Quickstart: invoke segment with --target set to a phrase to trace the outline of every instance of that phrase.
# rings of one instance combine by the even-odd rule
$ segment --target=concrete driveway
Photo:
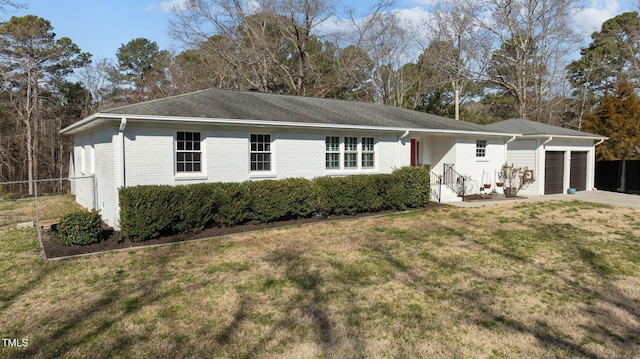
[[[534,201],[557,200],[579,200],[613,205],[616,206],[623,206],[640,208],[640,195],[594,190],[596,191],[580,191],[573,195],[565,194],[557,194],[535,197],[531,196],[525,199],[490,201],[461,202],[451,203],[451,205],[466,207],[477,207],[489,205]]]

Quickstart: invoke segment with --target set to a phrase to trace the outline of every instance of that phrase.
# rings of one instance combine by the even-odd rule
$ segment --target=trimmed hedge
[[[317,195],[312,181],[299,178],[279,180],[268,180],[253,182],[247,182],[246,184],[250,192],[250,212],[249,217],[253,223],[263,223],[281,220],[305,218],[312,216],[317,211]]]
[[[404,167],[394,170],[393,174],[399,178],[404,187],[404,205],[409,208],[425,207],[429,202],[431,197],[430,182],[430,167],[425,165],[425,168],[415,167]]]
[[[196,232],[209,227],[226,227],[250,222],[259,223],[310,217],[317,213],[332,215],[341,215],[425,206],[429,199],[429,171],[419,168],[404,167],[395,171],[391,174],[361,175],[342,177],[322,177],[312,180],[298,178],[237,183],[205,183],[181,186],[139,186],[120,189],[120,224],[123,235],[133,241],[140,241],[156,238],[161,235],[191,231]]]
[[[343,215],[351,215],[364,212],[374,212],[391,209],[404,209],[403,198],[403,185],[398,180],[397,176],[390,174],[381,174],[379,175],[357,175],[345,177],[322,177],[315,180],[318,191],[319,202],[318,205],[319,210],[328,214]]]
[[[99,212],[94,209],[89,212],[85,211],[72,212],[62,217],[57,226],[56,239],[66,245],[86,245],[98,242],[102,240],[103,230],[103,223]]]

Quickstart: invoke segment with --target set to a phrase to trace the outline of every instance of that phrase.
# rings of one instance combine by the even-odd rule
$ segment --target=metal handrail
[[[443,180],[445,185],[450,189],[455,192],[464,199],[465,194],[466,190],[466,177],[457,172],[454,168],[454,164],[444,164],[444,169]]]
[[[436,198],[440,204],[441,201],[441,189],[443,181],[442,180],[442,176],[441,176],[437,174],[432,171],[430,171],[430,182],[431,192],[432,196]],[[437,188],[434,188],[433,184],[437,184]]]

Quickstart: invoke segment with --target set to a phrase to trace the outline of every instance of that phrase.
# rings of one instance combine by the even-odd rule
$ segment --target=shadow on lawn
[[[589,269],[585,275],[593,275],[600,281],[602,290],[595,290],[564,274],[560,271],[551,270],[523,255],[516,254],[505,248],[497,247],[481,241],[473,240],[482,250],[518,263],[524,264],[557,279],[568,292],[561,292],[556,294],[578,298],[594,298],[593,303],[576,307],[588,320],[581,328],[589,333],[586,338],[577,337],[572,333],[563,333],[561,329],[552,327],[542,319],[532,323],[495,311],[493,295],[475,290],[457,291],[450,293],[461,309],[471,311],[470,317],[473,323],[484,328],[500,328],[534,336],[543,348],[552,348],[552,352],[561,351],[569,355],[591,358],[606,358],[607,356],[585,346],[590,342],[602,343],[614,351],[616,355],[633,356],[640,345],[640,328],[636,325],[640,320],[640,306],[638,302],[624,294],[617,288],[597,255],[580,243],[581,230],[571,226],[553,224],[536,228],[542,234],[556,233],[557,239],[568,243],[567,247],[572,248]],[[389,246],[372,243],[368,247],[375,253],[377,259],[385,262],[399,272],[404,272],[408,279],[405,284],[432,297],[436,291],[447,292],[447,288],[436,289],[443,285],[433,278],[414,271],[409,271],[402,258],[398,257]],[[427,256],[434,266],[434,271],[464,271],[474,279],[483,283],[479,287],[488,287],[497,284],[496,280],[469,266],[459,266],[444,258]],[[630,320],[622,322],[615,319],[620,317],[614,310],[620,310],[629,316]]]
[[[594,252],[584,246],[580,239],[591,234],[578,228],[568,225],[551,224],[538,226],[537,230],[540,236],[553,234],[558,241],[565,242],[564,248],[571,248],[583,264],[589,268],[586,272],[576,274],[580,276],[594,276],[597,280],[599,290],[586,285],[581,281],[560,271],[549,269],[539,262],[535,262],[525,256],[520,256],[482,242],[476,241],[484,250],[503,256],[513,261],[522,263],[556,279],[561,285],[549,290],[556,291],[558,296],[572,297],[579,304],[576,308],[587,320],[585,324],[579,324],[580,328],[588,333],[585,337],[580,337],[573,333],[562,332],[561,328],[553,328],[543,320],[538,320],[534,323],[526,323],[515,318],[511,318],[502,313],[497,313],[490,303],[490,299],[472,290],[462,294],[466,302],[470,303],[478,309],[476,323],[483,326],[500,326],[518,332],[533,335],[544,348],[555,348],[566,352],[570,355],[577,355],[589,358],[604,358],[609,356],[587,348],[590,342],[600,343],[615,351],[615,355],[632,356],[640,344],[640,328],[636,325],[640,320],[640,310],[637,302],[620,291],[607,271],[606,267]],[[620,321],[616,309],[629,316],[630,321]],[[476,278],[482,278],[483,274],[468,269]]]
[[[295,328],[299,329],[291,333],[294,337],[292,341],[299,340],[308,335],[312,335],[310,339],[319,345],[322,357],[341,357],[341,351],[346,345],[353,348],[353,353],[364,353],[362,344],[359,336],[350,336],[351,343],[343,343],[343,337],[337,332],[336,324],[332,318],[331,311],[328,306],[328,295],[326,291],[326,281],[318,269],[313,269],[313,263],[304,256],[305,252],[294,248],[286,248],[271,252],[265,257],[266,261],[277,267],[284,267],[284,273],[287,281],[294,284],[297,294],[291,297],[288,301],[283,303],[280,310],[283,314],[283,318],[272,325],[269,331],[256,342],[246,354],[240,357],[247,358],[254,357],[262,352],[281,330]],[[312,333],[307,333],[307,329],[312,329]],[[306,325],[311,322],[311,328]]]
[[[461,309],[468,311],[469,321],[479,327],[520,333],[535,337],[541,346],[560,356],[566,355],[600,359],[606,355],[587,347],[590,341],[605,345],[617,355],[633,356],[640,345],[640,330],[636,324],[640,321],[640,304],[619,290],[599,256],[581,243],[580,236],[588,234],[573,226],[539,225],[536,230],[542,234],[553,233],[555,240],[564,242],[586,267],[585,276],[595,277],[599,284],[595,290],[572,276],[576,269],[569,275],[534,261],[526,255],[514,253],[507,247],[467,237],[478,250],[527,267],[556,279],[561,284],[546,289],[579,302],[575,309],[589,320],[579,328],[589,333],[587,339],[554,327],[542,319],[532,323],[497,311],[492,294],[471,289],[450,292],[435,278],[415,270],[407,263],[403,253],[397,253],[389,238],[373,237],[367,247],[379,263],[394,270],[388,276],[430,297],[445,294]],[[294,247],[286,247],[266,254],[263,259],[274,267],[283,269],[284,278],[293,285],[297,293],[281,303],[276,309],[281,315],[268,330],[249,344],[245,353],[236,353],[238,357],[253,357],[264,353],[275,339],[281,339],[284,331],[289,337],[283,338],[298,343],[312,341],[319,345],[321,357],[345,356],[345,351],[355,356],[367,356],[364,329],[350,323],[364,321],[354,303],[347,303],[345,309],[338,312],[330,306],[331,291],[348,292],[351,282],[330,283],[308,252]],[[76,345],[86,343],[100,336],[133,313],[179,293],[177,287],[161,285],[174,276],[170,271],[171,255],[155,253],[148,270],[155,274],[147,280],[136,279],[123,284],[123,273],[114,269],[113,282],[108,288],[100,288],[102,295],[90,305],[75,307],[62,313],[52,313],[56,326],[53,331],[42,330],[44,336],[30,342],[28,347],[11,353],[17,357],[30,358],[35,356],[60,357],[70,354]],[[232,321],[214,336],[213,350],[229,348],[245,323],[256,320],[253,310],[256,303],[250,290],[239,290],[240,300]],[[462,271],[486,287],[501,284],[476,268],[433,255],[426,258],[435,271]],[[48,281],[49,277],[65,266],[64,262],[44,265],[32,280],[0,296],[5,308],[35,287]],[[133,334],[121,334],[106,346],[95,348],[94,357],[124,357],[140,338]],[[168,357],[178,357],[185,352],[185,340],[178,337],[168,338],[170,351],[164,354]],[[613,311],[622,312],[630,318],[626,321],[616,321],[620,314]],[[212,285],[205,282],[196,282],[196,286]],[[394,320],[411,321],[406,318],[389,318]],[[295,335],[310,336],[303,340]],[[579,298],[593,298],[587,302]],[[85,330],[86,325],[96,326]]]
[[[63,313],[52,313],[56,327],[53,331],[40,331],[46,335],[30,341],[28,346],[22,350],[15,352],[16,357],[25,358],[31,358],[36,356],[47,357],[63,357],[68,354],[79,344],[85,344],[102,335],[116,324],[121,322],[132,314],[147,306],[160,301],[168,296],[175,294],[175,290],[167,290],[159,291],[160,284],[168,278],[168,270],[169,256],[159,256],[154,264],[155,276],[146,281],[138,280],[134,286],[128,286],[121,283],[122,277],[128,275],[121,271],[114,270],[113,284],[103,290],[102,295],[90,305],[75,307],[80,309],[67,311]],[[134,335],[120,333],[113,341],[105,340],[108,346],[95,347],[92,356],[97,357],[115,357],[126,356],[128,350],[134,346],[139,338]],[[167,355],[176,354],[181,353],[180,341],[175,339],[175,345]],[[46,275],[41,275],[41,281],[46,281],[47,276],[63,266],[51,264],[48,269],[54,266],[54,270],[48,270]],[[83,328],[91,325],[95,326],[89,329]],[[83,333],[79,337],[76,333]]]
[[[287,300],[276,306],[280,318],[271,324],[269,330],[256,339],[244,353],[235,353],[234,356],[242,358],[251,358],[269,351],[271,345],[282,345],[283,341],[297,344],[304,343],[315,343],[319,350],[319,357],[342,357],[346,356],[345,349],[349,351],[349,357],[365,357],[365,346],[361,339],[361,335],[352,332],[347,335],[340,333],[329,305],[329,295],[326,291],[326,280],[318,270],[313,268],[313,262],[306,258],[304,251],[293,248],[286,248],[268,253],[264,258],[266,262],[282,269],[288,284],[293,284],[297,294],[289,296]],[[250,293],[245,292],[240,300],[240,304],[232,320],[216,337],[217,345],[222,346],[228,345],[236,335],[240,335],[241,327],[248,322],[257,321],[259,314],[252,310],[254,303],[253,299],[249,297]],[[265,286],[269,287],[271,279],[266,277]]]

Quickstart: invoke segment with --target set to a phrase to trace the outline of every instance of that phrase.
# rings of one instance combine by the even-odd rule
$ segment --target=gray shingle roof
[[[560,136],[577,137],[600,138],[606,138],[606,137],[598,135],[575,130],[570,129],[522,119],[510,119],[503,121],[490,124],[485,126],[488,130],[514,133],[518,133],[524,135],[534,136],[538,135],[543,136]]]
[[[309,124],[346,125],[418,129],[483,132],[494,132],[484,126],[396,107],[378,104],[330,99],[268,94],[258,92],[217,89],[210,89],[111,109],[101,112],[107,114],[130,115],[167,116],[179,118],[235,119],[281,122],[292,122]]]

